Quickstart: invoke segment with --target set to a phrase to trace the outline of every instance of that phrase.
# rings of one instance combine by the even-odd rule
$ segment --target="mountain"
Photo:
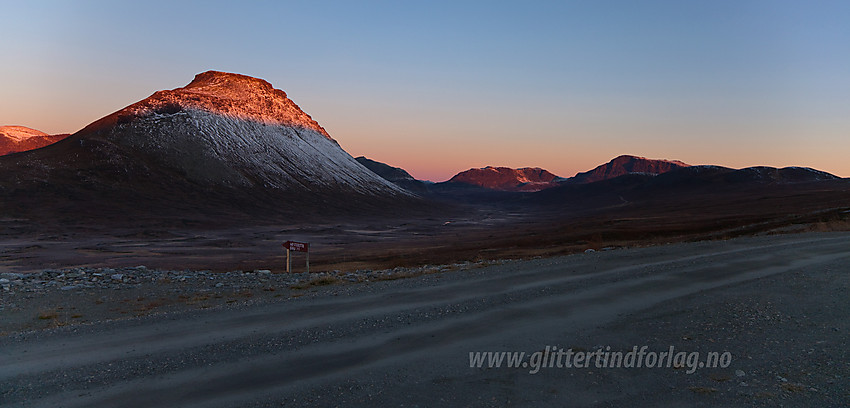
[[[401,168],[392,166],[361,156],[354,159],[359,163],[384,179],[393,183],[409,191],[420,193],[427,191],[427,183],[416,179],[405,170]]]
[[[825,172],[803,167],[776,168],[764,166],[734,169],[717,166],[691,166],[678,168],[658,175],[637,172],[591,183],[570,183],[515,198],[515,206],[549,219],[551,227],[540,232],[538,236],[552,235],[562,237],[572,234],[577,243],[585,243],[593,247],[616,246],[618,241],[665,242],[684,239],[725,238],[774,231],[808,231],[814,225],[819,230],[846,228],[850,201],[850,179],[841,179]]]
[[[513,169],[505,167],[489,167],[472,169],[459,173],[450,179],[447,183],[458,183],[502,191],[515,191],[534,192],[544,190],[564,184],[585,184],[610,179],[629,174],[637,174],[658,175],[679,168],[689,166],[681,161],[659,160],[627,155],[622,155],[589,171],[577,174],[573,177],[566,179],[557,176],[541,168],[527,168]]]
[[[805,167],[794,167],[778,168],[761,166],[737,169],[711,165],[700,165],[696,166],[681,166],[660,174],[653,174],[649,172],[632,172],[620,176],[589,183],[564,183],[560,186],[535,193],[528,201],[539,204],[550,205],[561,208],[568,207],[576,208],[590,205],[595,207],[633,205],[641,203],[663,201],[668,204],[677,201],[689,201],[697,202],[701,199],[720,201],[733,196],[737,197],[750,195],[791,194],[796,190],[825,188],[829,190],[837,186],[842,190],[848,185],[837,176],[821,171]],[[739,199],[744,202],[749,199]]]
[[[22,126],[0,126],[0,156],[18,152],[22,152],[39,148],[49,145],[63,139],[70,135],[64,134],[50,135],[37,130]]]
[[[482,187],[495,190],[508,191],[537,191],[551,187],[557,184],[560,179],[559,177],[541,168],[532,168],[528,167],[524,168],[514,169],[506,167],[496,167],[488,166],[483,168],[476,168],[464,171],[452,177],[447,183],[460,183]]]
[[[660,160],[628,155],[622,155],[589,171],[580,173],[569,179],[570,183],[589,183],[618,177],[626,174],[639,173],[654,175],[665,173],[672,170],[684,167],[688,167],[689,165],[677,160]]]
[[[727,187],[736,188],[741,186],[758,185],[781,185],[836,180],[840,178],[827,172],[805,167],[791,167],[779,168],[764,166],[757,166],[738,169],[733,169],[720,166],[708,165],[701,165],[682,168],[657,176],[647,183],[649,187],[668,187],[685,188],[711,185],[714,189]]]
[[[363,156],[358,156],[355,160],[386,180],[394,182],[415,180],[407,171],[401,168],[388,165],[387,164],[369,159]]]
[[[197,75],[186,87],[162,91],[103,118],[65,139],[43,149],[5,157],[0,160],[0,193],[4,210],[26,211],[33,202],[41,208],[52,206],[64,215],[74,212],[95,213],[94,207],[105,208],[120,217],[123,211],[151,213],[161,210],[176,214],[205,208],[217,213],[265,211],[321,216],[337,212],[370,211],[412,201],[411,194],[365,168],[339,146],[321,126],[287,97],[286,93],[263,80],[238,74],[209,71]]]

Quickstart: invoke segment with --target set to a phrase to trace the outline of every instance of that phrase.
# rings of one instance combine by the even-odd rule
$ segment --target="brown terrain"
[[[576,174],[572,179],[573,182],[582,183],[587,183],[609,179],[628,174],[640,173],[656,175],[689,165],[677,160],[665,160],[649,159],[641,157],[628,155],[622,155],[605,164],[599,166],[589,171]]]
[[[495,167],[489,166],[484,168],[470,169],[457,174],[448,181],[450,183],[462,183],[496,190],[509,191],[537,191],[557,185],[557,176],[541,168],[530,168],[530,167],[515,169],[504,167]]]
[[[62,134],[50,135],[40,131],[22,126],[0,126],[0,156],[37,149],[57,142],[69,136],[69,134]]]
[[[280,242],[295,238],[312,242],[314,271],[373,269],[481,260],[555,255],[606,247],[639,246],[675,241],[710,239],[769,232],[832,228],[843,225],[850,209],[850,182],[813,169],[756,167],[738,170],[714,166],[689,166],[681,162],[622,155],[590,171],[563,180],[540,168],[511,169],[490,167],[462,172],[447,183],[429,184],[415,180],[403,169],[347,155],[321,126],[279,90],[262,80],[241,75],[210,71],[198,75],[187,87],[156,92],[149,98],[115,112],[58,143],[0,159],[0,239],[4,243],[0,261],[3,270],[21,272],[77,266],[135,266],[222,271],[282,268]]]
[[[0,356],[0,401],[41,406],[104,406],[235,406],[249,400],[256,406],[279,405],[291,396],[300,405],[400,405],[408,394],[440,406],[440,389],[449,389],[448,402],[463,405],[512,405],[532,380],[508,372],[476,371],[469,383],[464,368],[443,369],[473,349],[540,347],[524,337],[548,327],[576,327],[564,333],[587,350],[618,333],[631,341],[678,345],[698,333],[701,347],[762,329],[782,338],[782,329],[762,320],[727,335],[716,323],[736,319],[731,313],[780,313],[796,325],[827,306],[836,313],[817,317],[816,339],[798,335],[781,346],[786,354],[820,340],[825,354],[845,335],[836,287],[825,306],[810,294],[829,287],[824,278],[845,285],[834,269],[848,256],[843,234],[827,234],[850,229],[850,180],[805,167],[731,169],[625,156],[565,180],[543,170],[484,168],[436,185],[413,180],[403,169],[346,154],[325,130],[282,92],[261,79],[212,71],[200,74],[186,87],[165,91],[113,113],[55,144],[0,158],[0,345],[14,353]],[[645,406],[682,400],[692,405],[772,405],[788,395],[800,407],[813,394],[828,406],[846,395],[830,385],[848,371],[842,366],[809,379],[815,363],[795,361],[788,370],[748,342],[728,341],[738,356],[747,355],[765,359],[736,366],[740,370],[761,375],[752,393],[740,392],[736,370],[675,379],[674,394],[663,393],[668,380],[634,371],[601,376],[588,371],[568,394],[549,390],[517,405],[562,405],[578,394],[577,405],[621,405],[637,394]],[[286,274],[283,241],[310,242],[310,274],[303,254],[295,254],[295,273]],[[596,381],[639,384],[614,397],[592,394]],[[656,325],[687,325],[687,333],[663,327],[653,334],[621,317],[631,313]],[[351,380],[338,388],[331,380],[367,368],[369,380]],[[781,303],[778,307],[743,301],[756,295]],[[68,361],[55,354],[69,343],[74,351]],[[485,402],[464,391],[493,392]],[[705,318],[695,327],[683,310]],[[428,380],[424,391],[414,392],[419,377]],[[792,292],[777,291],[792,276]],[[91,368],[104,374],[86,383]],[[725,303],[736,305],[735,312],[716,307]],[[440,356],[422,366],[423,355]],[[420,368],[399,371],[409,361]],[[263,392],[276,397],[257,403]],[[388,381],[396,371],[408,377]],[[352,354],[328,352],[339,346]],[[824,279],[805,275],[815,269]],[[801,303],[803,312],[785,306]]]

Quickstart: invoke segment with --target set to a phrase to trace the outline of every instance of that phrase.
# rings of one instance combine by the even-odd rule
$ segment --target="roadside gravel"
[[[0,337],[0,405],[28,407],[114,407],[431,406],[591,406],[595,407],[714,406],[800,407],[845,405],[850,401],[848,339],[850,317],[849,233],[820,233],[678,244],[484,265],[468,264],[381,273],[360,284],[347,284],[338,277],[306,275],[270,296],[226,303],[230,292],[224,291],[219,305],[158,312],[142,316],[41,330],[17,331]],[[659,352],[672,346],[683,352],[730,352],[730,366],[689,371],[680,366],[661,368],[546,368],[532,375],[527,367],[470,368],[470,351],[540,351],[549,345],[586,352],[603,348],[625,351],[640,345]],[[213,291],[238,287],[232,282],[256,280],[267,274],[251,271],[216,289],[214,280],[186,279],[190,288]],[[159,286],[124,281],[97,290],[121,293]],[[58,283],[44,293],[81,295],[94,288],[62,291]],[[395,279],[395,274],[413,275],[410,279]]]
[[[352,272],[335,271],[316,273],[273,273],[269,270],[235,271],[220,273],[202,270],[163,270],[144,267],[47,269],[37,273],[0,273],[0,336],[16,332],[143,316],[160,313],[257,303],[316,292],[320,287],[394,280],[439,273],[469,269],[507,262],[507,260],[470,262],[447,265],[429,265],[378,270],[359,270]]]

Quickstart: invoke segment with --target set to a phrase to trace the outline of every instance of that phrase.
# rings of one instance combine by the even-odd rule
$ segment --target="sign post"
[[[287,273],[291,273],[291,251],[304,252],[306,253],[306,265],[307,273],[309,273],[309,243],[303,242],[291,241],[287,241],[281,245],[286,249],[287,253],[286,269]]]

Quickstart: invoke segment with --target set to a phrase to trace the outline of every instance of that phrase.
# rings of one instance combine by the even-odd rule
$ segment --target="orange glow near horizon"
[[[0,42],[0,125],[22,125],[51,134],[70,133],[157,92],[187,85],[198,72],[217,70],[263,78],[285,93],[354,156],[362,155],[404,169],[421,179],[444,181],[460,171],[483,166],[539,167],[566,178],[624,154],[738,168],[760,165],[776,167],[803,166],[850,178],[850,115],[846,114],[850,101],[850,53],[835,52],[850,44],[849,3],[835,2],[814,7],[800,2],[624,2],[616,7],[596,2],[542,2],[530,8],[517,3],[483,8],[474,3],[400,2],[391,7],[345,2],[330,7],[312,2],[271,2],[251,8],[225,3],[202,8],[190,2],[162,3],[160,7],[138,7],[131,2],[50,2],[49,6],[13,1],[4,5],[6,38]],[[299,41],[280,41],[297,33]],[[281,25],[280,15],[291,16]]]
[[[738,129],[731,126],[706,128],[698,132],[675,128],[642,129],[638,126],[625,124],[600,126],[582,125],[580,121],[560,127],[564,120],[546,122],[539,118],[537,127],[526,131],[520,127],[476,123],[486,121],[485,116],[464,121],[462,111],[454,112],[458,117],[448,119],[456,125],[451,128],[442,128],[440,123],[417,124],[417,119],[402,111],[392,120],[355,117],[331,104],[328,110],[313,115],[352,156],[362,156],[404,169],[418,179],[442,182],[464,170],[489,166],[522,167],[540,167],[562,177],[570,177],[579,172],[587,171],[620,155],[626,154],[656,159],[680,160],[691,165],[708,164],[739,168],[761,165],[775,167],[799,166],[810,167],[844,177],[850,176],[850,164],[844,156],[844,150],[790,134],[778,125]],[[102,104],[113,103],[111,108],[60,108],[60,103],[41,105],[43,109],[14,113],[19,120],[9,120],[8,110],[0,115],[5,122],[0,125],[21,125],[51,134],[72,133],[98,119],[134,102],[125,96],[108,99]],[[840,125],[834,130],[818,128],[823,138],[836,140],[836,146],[841,144]],[[711,132],[740,134],[738,143],[729,142],[730,138],[718,139]],[[313,98],[306,109],[309,114],[311,106],[320,104],[321,99]],[[659,135],[688,133],[690,137],[663,137]],[[808,129],[793,129],[795,134],[805,134]],[[621,135],[630,133],[627,139]]]
[[[755,166],[786,167],[794,166],[809,167],[843,177],[850,175],[850,165],[841,150],[830,150],[810,143],[804,139],[789,138],[778,144],[762,143],[755,137],[756,143],[734,145],[713,143],[713,138],[678,141],[636,136],[625,142],[611,143],[612,137],[593,138],[583,141],[579,138],[566,138],[538,143],[517,138],[504,137],[488,145],[486,138],[437,136],[423,134],[412,135],[409,131],[404,143],[399,143],[393,135],[378,136],[375,131],[362,135],[348,134],[338,137],[339,132],[330,131],[344,149],[355,156],[362,156],[407,170],[414,178],[438,182],[445,181],[461,171],[489,166],[519,167],[540,167],[562,177],[571,177],[580,172],[588,171],[620,155],[632,155],[655,159],[678,160],[691,165],[717,165],[736,169]],[[599,144],[594,144],[594,140],[600,140]]]
[[[438,182],[446,181],[458,173],[473,168],[482,168],[487,166],[516,168],[529,167],[539,167],[549,171],[561,177],[571,177],[580,172],[585,172],[605,163],[622,154],[626,154],[656,159],[680,160],[691,165],[715,165],[737,169],[756,166],[765,166],[781,168],[794,166],[814,168],[841,177],[847,177],[850,171],[841,171],[838,165],[827,168],[809,165],[805,163],[778,161],[762,161],[750,162],[734,160],[718,161],[708,161],[682,160],[678,158],[646,154],[636,154],[629,152],[604,156],[600,154],[596,160],[585,157],[576,158],[570,163],[547,162],[529,163],[525,161],[508,163],[492,162],[483,165],[481,160],[469,161],[443,162],[438,164],[432,163],[427,160],[419,160],[415,157],[406,158],[402,156],[390,157],[384,157],[365,154],[356,154],[396,167],[400,167],[407,171],[416,179]]]

